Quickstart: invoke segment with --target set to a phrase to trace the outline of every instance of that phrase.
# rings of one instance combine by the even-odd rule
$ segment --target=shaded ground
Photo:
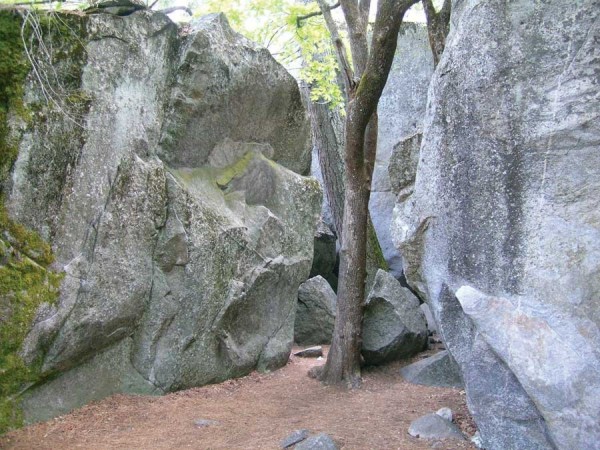
[[[104,449],[277,449],[281,440],[295,430],[305,428],[314,433],[325,432],[331,435],[344,450],[389,449],[415,450],[431,448],[433,443],[410,437],[406,432],[412,420],[445,406],[451,407],[457,423],[469,436],[475,432],[465,404],[465,394],[455,389],[426,387],[409,384],[398,375],[399,363],[373,369],[365,373],[363,389],[348,391],[322,385],[306,375],[309,368],[324,361],[292,357],[286,367],[269,374],[256,374],[215,385],[183,391],[160,397],[117,395],[86,406],[69,414],[44,423],[33,425],[0,437],[0,448],[15,449],[62,449],[67,448]],[[435,444],[436,449],[475,449],[469,442],[447,441],[442,444]],[[200,427],[195,424],[199,419],[208,419],[218,423]]]

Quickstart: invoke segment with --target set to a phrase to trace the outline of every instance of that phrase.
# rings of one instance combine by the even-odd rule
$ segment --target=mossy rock
[[[26,366],[18,353],[39,307],[43,303],[53,304],[57,299],[62,275],[51,271],[47,267],[54,261],[50,247],[37,234],[26,229],[9,218],[0,196],[0,311],[2,312],[0,320],[0,433],[22,424],[22,418],[18,404],[18,395],[25,385],[38,381],[39,375],[38,365]]]

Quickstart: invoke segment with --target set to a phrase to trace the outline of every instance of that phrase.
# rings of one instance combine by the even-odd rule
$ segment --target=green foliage
[[[2,198],[0,198],[0,433],[19,425],[22,419],[18,406],[17,395],[25,384],[35,382],[39,377],[38,365],[26,366],[18,352],[29,329],[37,309],[43,303],[53,304],[57,299],[62,275],[49,271],[48,266],[54,261],[50,247],[37,234],[16,223],[9,218]]]
[[[56,301],[61,276],[47,269],[53,261],[53,254],[48,244],[37,234],[10,219],[4,206],[4,200],[0,194],[0,433],[19,425],[22,421],[17,395],[24,385],[37,381],[39,371],[36,365],[26,366],[18,353],[39,305]],[[13,11],[3,10],[0,14],[0,180],[4,180],[16,159],[18,151],[18,136],[10,135],[9,117],[18,117],[28,123],[29,113],[23,102],[23,89],[30,66],[24,50],[22,34],[23,18]],[[46,20],[42,27],[48,29],[49,24]]]
[[[319,10],[315,1],[305,4],[292,0],[199,0],[194,8],[196,16],[217,12],[224,12],[233,28],[248,38],[269,49],[276,59],[290,71],[298,74],[301,79],[311,85],[312,100],[328,103],[332,109],[343,105],[343,94],[336,81],[337,63],[329,34],[322,16],[315,16],[298,22],[298,18]]]

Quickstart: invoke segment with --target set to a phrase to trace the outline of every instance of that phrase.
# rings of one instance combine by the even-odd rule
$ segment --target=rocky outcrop
[[[331,342],[335,319],[336,309],[336,295],[326,280],[320,276],[308,280],[300,285],[298,292],[298,301],[295,318],[294,337],[295,342],[301,345],[312,344],[330,344]]]
[[[389,77],[378,106],[379,127],[377,152],[369,207],[373,223],[385,258],[393,274],[398,278],[402,271],[402,266],[400,254],[394,245],[390,231],[392,213],[398,192],[395,188],[396,181],[388,174],[388,165],[410,167],[412,172],[409,176],[414,177],[416,166],[411,166],[402,159],[397,157],[395,147],[409,136],[421,131],[427,100],[427,90],[433,71],[433,59],[428,39],[427,30],[423,24],[411,23],[404,23],[400,31],[396,53]]]
[[[365,364],[374,365],[409,357],[423,350],[427,344],[428,334],[425,317],[419,306],[419,301],[408,289],[403,287],[390,273],[380,270],[376,274],[373,285],[366,300],[363,321],[363,338],[361,351]]]
[[[553,0],[540,4],[519,0],[512,2],[466,0],[454,3],[451,33],[432,83],[414,195],[395,207],[394,236],[402,253],[409,283],[428,300],[446,345],[461,368],[469,405],[486,449],[549,449],[596,448],[600,439],[600,310],[597,303],[600,290],[600,171],[600,102],[597,94],[600,65],[600,6],[596,0],[584,0],[572,3]]]
[[[52,380],[29,389],[23,396],[26,420],[42,420],[115,392],[160,393],[241,376],[256,368],[270,370],[285,364],[291,351],[298,285],[309,275],[313,253],[313,238],[322,199],[317,181],[301,176],[310,167],[309,128],[296,82],[271,56],[232,31],[223,15],[211,15],[194,22],[184,36],[163,14],[142,10],[122,18],[106,14],[66,17],[72,23],[67,35],[55,36],[57,52],[70,42],[77,53],[68,59],[72,72],[55,66],[62,87],[80,106],[78,112],[44,100],[50,89],[42,89],[32,73],[25,88],[25,105],[36,118],[28,127],[13,126],[20,136],[19,153],[9,182],[7,204],[12,216],[49,239],[56,254],[55,268],[65,273],[58,304],[41,308],[23,345],[22,357],[29,363],[41,362],[41,379],[52,375]]]

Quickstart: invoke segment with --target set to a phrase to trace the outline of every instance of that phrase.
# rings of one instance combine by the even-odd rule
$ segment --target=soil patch
[[[406,361],[367,370],[364,374],[364,383],[362,389],[350,391],[324,385],[306,375],[313,365],[323,364],[325,360],[305,359],[292,356],[284,368],[268,374],[253,373],[245,377],[219,384],[177,392],[160,397],[116,395],[85,406],[66,415],[0,436],[0,448],[15,449],[173,449],[177,448],[210,449],[277,449],[281,440],[297,429],[307,428],[313,433],[325,432],[332,436],[343,450],[388,449],[414,450],[431,448],[452,450],[477,448],[469,442],[448,441],[439,443],[417,439],[408,435],[407,430],[412,420],[443,407],[452,408],[456,422],[467,435],[472,436],[475,429],[465,404],[464,392],[454,389],[417,386],[404,381],[397,372]]]

